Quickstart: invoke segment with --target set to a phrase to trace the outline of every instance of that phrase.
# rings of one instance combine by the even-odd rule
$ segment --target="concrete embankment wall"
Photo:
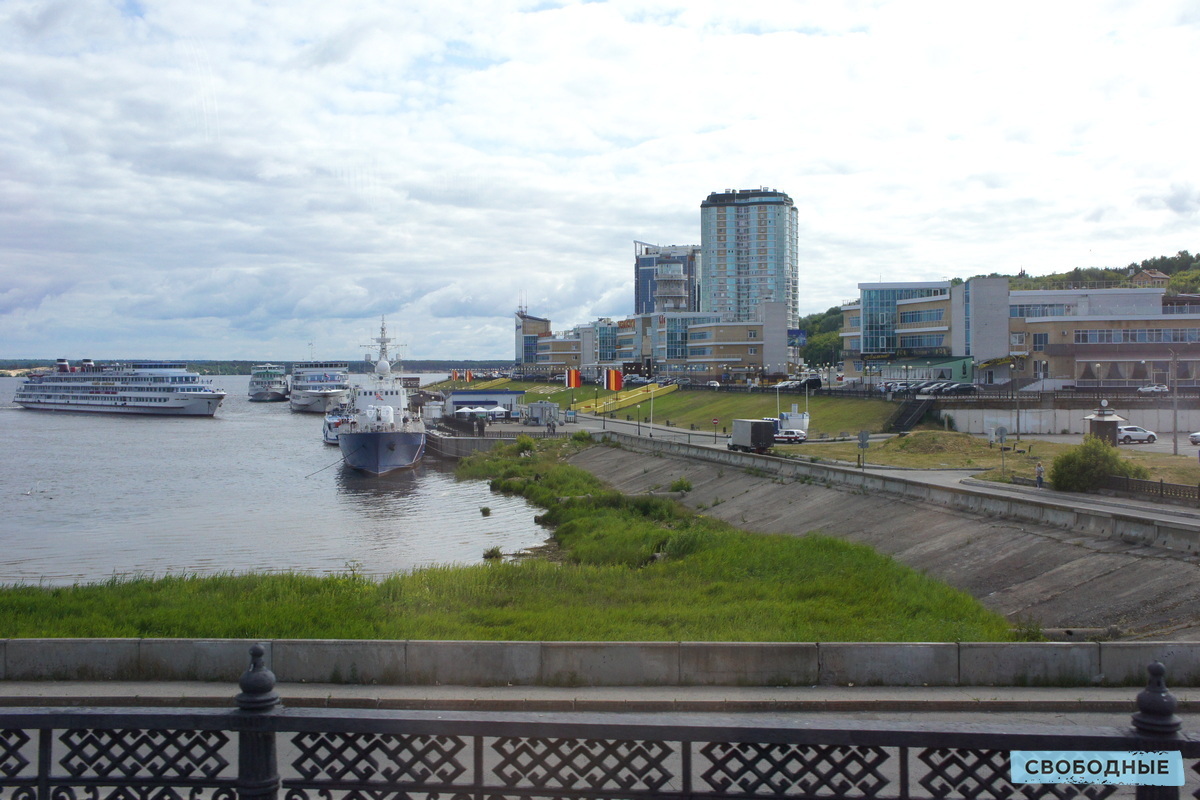
[[[820,483],[835,484],[848,490],[874,494],[883,494],[972,513],[1074,530],[1090,535],[1161,547],[1193,554],[1200,552],[1200,519],[1193,523],[1149,520],[1133,511],[1070,508],[1041,500],[1035,496],[1007,497],[987,495],[965,487],[929,485],[906,477],[904,471],[881,475],[849,467],[718,449],[659,439],[651,440],[609,431],[595,435],[633,449],[677,457],[702,460],[742,470],[755,470],[767,475],[796,480],[805,479]]]
[[[992,408],[979,405],[955,406],[951,400],[939,409],[942,415],[953,419],[955,430],[977,434],[985,434],[998,427],[1006,427],[1011,437],[1019,429],[1023,435],[1037,434],[1084,433],[1088,431],[1088,422],[1083,418],[1095,409],[1065,408],[1041,408],[1033,399],[1027,408],[1023,399],[1020,410],[1013,408]],[[1169,438],[1176,425],[1185,445],[1187,433],[1200,429],[1200,409],[1192,408],[1173,410],[1169,407],[1115,407],[1111,409],[1130,423],[1155,431],[1162,438]]]
[[[1171,686],[1200,686],[1200,643],[1147,643],[1115,642],[1051,643],[658,643],[272,640],[256,642],[266,649],[266,664],[281,682],[406,685],[683,686],[883,685],[902,686],[1034,686],[1145,685],[1145,665],[1156,660],[1166,664]],[[235,682],[249,664],[250,640],[100,639],[0,639],[0,680],[189,680]]]

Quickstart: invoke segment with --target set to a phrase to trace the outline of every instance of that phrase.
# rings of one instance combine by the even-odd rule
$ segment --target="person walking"
[[[1036,466],[1035,470],[1036,482],[1036,487],[1040,489],[1043,488],[1045,471],[1043,464],[1039,461]]]

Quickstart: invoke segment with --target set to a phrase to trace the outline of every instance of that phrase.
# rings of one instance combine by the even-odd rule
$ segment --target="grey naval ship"
[[[394,371],[388,356],[388,344],[393,340],[387,336],[385,320],[381,320],[380,336],[376,340],[380,349],[370,381],[354,390],[350,406],[337,428],[337,443],[345,463],[356,470],[379,476],[400,469],[411,467],[420,461],[424,453],[426,440],[425,426],[419,412],[410,407],[408,392],[400,375]]]

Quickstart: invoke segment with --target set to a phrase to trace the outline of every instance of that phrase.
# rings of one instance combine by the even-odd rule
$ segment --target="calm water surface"
[[[492,493],[483,481],[456,482],[452,463],[428,455],[418,467],[381,477],[367,477],[341,465],[337,448],[322,443],[322,415],[290,412],[287,403],[250,403],[246,397],[248,376],[219,376],[213,384],[229,393],[215,418],[158,418],[27,411],[10,402],[21,379],[0,378],[0,582],[43,582],[50,585],[100,581],[115,575],[293,570],[314,573],[341,572],[352,564],[371,574],[385,574],[434,564],[479,563],[484,550],[497,545],[506,554],[545,542],[549,532],[533,521],[537,510],[521,499]]]

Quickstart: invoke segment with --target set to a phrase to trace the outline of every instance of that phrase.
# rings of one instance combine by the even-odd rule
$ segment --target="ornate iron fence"
[[[255,648],[234,709],[9,709],[0,711],[0,797],[15,800],[151,800],[277,798],[282,791],[288,800],[353,800],[549,798],[954,798],[1179,797],[1178,787],[1012,784],[1008,765],[1010,751],[1177,751],[1197,769],[1200,739],[1179,732],[1174,699],[1164,686],[1162,665],[1151,665],[1151,678],[1128,728],[933,726],[798,720],[768,727],[750,717],[689,718],[685,715],[633,715],[293,709],[280,708],[272,674],[263,667],[261,647]]]
[[[1124,476],[1111,476],[1107,476],[1101,488],[1113,491],[1128,493],[1137,496],[1150,496],[1200,504],[1200,485],[1166,483],[1162,480],[1154,481],[1131,478]]]

